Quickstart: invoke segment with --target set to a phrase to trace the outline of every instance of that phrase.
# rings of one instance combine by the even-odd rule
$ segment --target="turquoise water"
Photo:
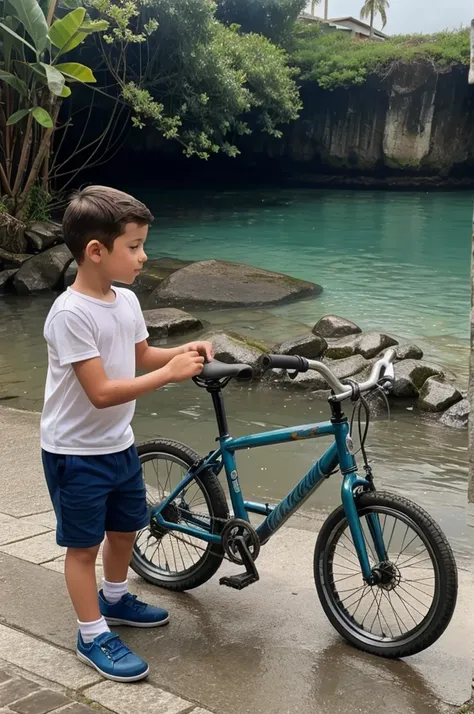
[[[146,247],[150,257],[174,256],[186,259],[219,258],[250,263],[317,282],[325,288],[322,297],[272,310],[235,310],[201,315],[214,325],[280,341],[314,324],[321,315],[335,312],[357,321],[363,329],[380,329],[419,343],[427,354],[454,368],[461,386],[466,384],[468,371],[470,232],[472,197],[466,193],[394,193],[330,191],[265,190],[233,193],[183,192],[138,195],[152,207],[157,218]],[[465,512],[468,467],[466,430],[447,429],[413,411],[396,410],[390,423],[374,421],[368,443],[378,486],[407,495],[429,510],[447,533],[459,555],[469,553]],[[42,408],[47,352],[42,335],[44,320],[54,295],[0,298],[0,405],[37,410]],[[205,454],[213,447],[217,429],[209,396],[190,382],[165,388],[139,400],[134,425],[137,441],[148,440],[159,434],[183,441]],[[229,386],[225,394],[231,431],[236,437],[254,431],[328,419],[328,404],[294,393]],[[271,500],[283,497],[328,444],[310,441],[240,454],[239,471],[246,498]],[[306,509],[333,509],[340,501],[340,481],[336,475],[306,504]]]
[[[173,256],[194,260],[216,258],[248,263],[319,283],[324,289],[323,297],[271,311],[312,325],[322,314],[337,313],[354,320],[364,329],[386,330],[398,336],[419,342],[428,353],[466,372],[469,329],[469,288],[472,194],[464,192],[442,193],[311,190],[262,190],[249,192],[188,192],[141,195],[155,213],[156,221],[150,233],[147,250],[150,257]]]

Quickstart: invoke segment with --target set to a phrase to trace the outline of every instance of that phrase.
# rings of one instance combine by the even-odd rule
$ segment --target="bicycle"
[[[260,549],[325,481],[340,469],[342,475],[341,504],[327,519],[319,531],[314,553],[314,579],[322,608],[334,627],[349,643],[369,653],[393,659],[413,655],[432,645],[447,628],[455,608],[457,596],[457,566],[450,546],[439,526],[424,509],[399,495],[377,491],[365,448],[370,412],[368,401],[376,391],[388,392],[393,381],[395,351],[389,350],[373,366],[368,380],[359,384],[351,380],[341,383],[327,364],[296,356],[264,355],[263,368],[291,371],[290,378],[310,369],[320,372],[330,387],[331,421],[274,430],[234,439],[229,435],[222,390],[232,379],[251,380],[250,366],[209,362],[195,382],[211,394],[219,432],[217,448],[204,457],[176,441],[161,439],[138,447],[146,481],[151,523],[136,536],[131,566],[137,574],[154,584],[173,591],[187,591],[205,583],[217,572],[224,558],[245,568],[243,572],[221,578],[220,584],[240,590],[260,579],[256,565]],[[332,435],[333,443],[280,503],[272,505],[243,500],[235,458],[236,451]],[[349,399],[356,405],[365,476],[358,472],[352,435],[354,414],[350,423],[342,409],[342,403]],[[227,480],[231,510],[218,477],[223,469]],[[250,513],[264,519],[256,528],[250,523]],[[367,415],[364,431],[361,418],[362,408]],[[156,477],[157,487],[151,485],[151,476]]]

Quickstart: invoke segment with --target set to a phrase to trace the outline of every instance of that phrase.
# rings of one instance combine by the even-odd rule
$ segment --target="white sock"
[[[103,583],[103,593],[104,597],[109,604],[116,604],[128,591],[128,580],[118,583],[107,582],[104,578]]]
[[[79,629],[84,643],[89,644],[99,635],[110,631],[110,630],[103,616],[99,620],[90,622],[82,622],[78,620]]]

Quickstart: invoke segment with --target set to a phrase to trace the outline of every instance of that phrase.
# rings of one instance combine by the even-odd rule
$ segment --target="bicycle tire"
[[[316,543],[314,557],[314,575],[317,592],[324,611],[333,626],[350,644],[368,653],[387,658],[400,658],[417,654],[435,643],[443,633],[451,620],[456,606],[458,584],[457,567],[452,550],[445,536],[438,525],[424,509],[405,498],[388,492],[369,492],[359,496],[357,500],[358,513],[362,516],[372,512],[385,512],[389,509],[398,514],[406,523],[408,519],[418,528],[429,550],[434,570],[436,565],[437,580],[435,584],[436,600],[418,627],[404,638],[399,636],[391,641],[375,641],[369,636],[365,637],[349,616],[334,583],[331,561],[337,544],[337,538],[348,526],[343,506],[336,509],[323,524]]]
[[[194,589],[208,581],[218,570],[222,562],[224,555],[222,548],[218,545],[202,542],[203,554],[196,566],[172,577],[167,576],[159,570],[146,563],[140,555],[138,547],[139,534],[134,545],[131,564],[132,569],[147,582],[172,591],[179,592]],[[204,470],[194,480],[202,492],[206,500],[211,518],[211,532],[219,533],[225,525],[224,521],[228,518],[228,509],[224,491],[216,475],[209,470]],[[137,447],[139,457],[142,463],[146,463],[148,457],[159,456],[163,457],[170,456],[178,459],[189,468],[201,458],[194,450],[176,441],[165,439],[161,439],[142,444]]]

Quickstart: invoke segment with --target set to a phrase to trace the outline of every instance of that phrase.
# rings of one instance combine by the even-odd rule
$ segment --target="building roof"
[[[329,23],[334,24],[345,22],[352,22],[370,31],[370,25],[366,23],[359,19],[349,16],[346,17],[330,18],[321,21]],[[388,38],[388,36],[381,31],[373,27],[373,33],[384,38]]]

